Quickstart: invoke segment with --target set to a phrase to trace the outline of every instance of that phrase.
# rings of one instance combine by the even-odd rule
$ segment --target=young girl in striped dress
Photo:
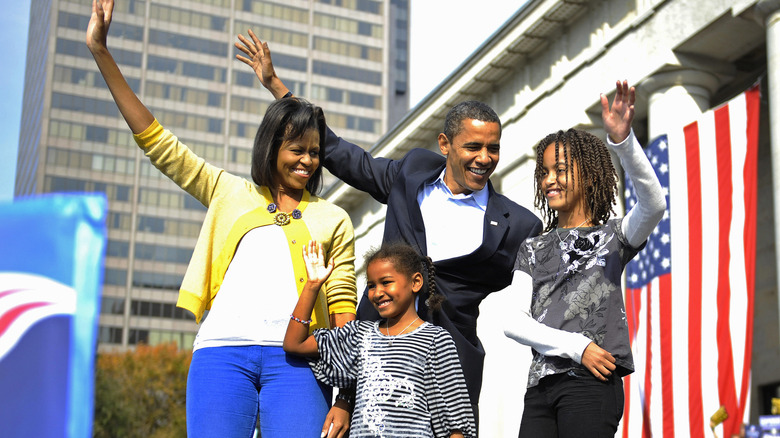
[[[349,432],[351,438],[412,436],[417,437],[474,437],[476,430],[470,403],[454,342],[446,330],[421,320],[415,311],[415,299],[425,282],[423,272],[433,279],[433,266],[430,260],[424,259],[409,245],[397,243],[384,246],[366,256],[368,297],[383,319],[379,321],[353,321],[333,330],[319,330],[309,333],[309,319],[319,287],[329,276],[334,263],[325,264],[322,249],[318,243],[310,242],[303,251],[308,273],[308,281],[291,316],[283,346],[286,352],[312,357],[312,368],[318,380],[333,386],[355,388],[355,405]],[[440,305],[443,297],[435,292],[433,282],[429,282],[429,307]]]

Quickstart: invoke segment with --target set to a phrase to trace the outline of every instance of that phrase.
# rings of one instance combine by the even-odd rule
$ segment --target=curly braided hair
[[[534,206],[542,211],[545,224],[545,233],[558,227],[558,213],[549,207],[541,182],[547,175],[543,162],[544,152],[549,145],[555,145],[555,162],[560,159],[560,149],[563,152],[568,184],[578,184],[584,197],[591,221],[595,226],[605,223],[614,212],[615,198],[618,177],[607,148],[603,141],[594,135],[587,132],[571,128],[565,132],[561,130],[548,135],[536,145],[535,194]],[[578,170],[578,181],[572,181],[572,167],[576,163]],[[564,148],[559,149],[562,144]]]
[[[435,284],[435,268],[430,257],[422,257],[413,247],[406,243],[400,242],[394,242],[382,245],[379,249],[373,250],[366,254],[365,259],[365,266],[376,260],[388,260],[398,272],[410,278],[416,273],[422,273],[424,280],[423,288],[427,285],[428,295],[426,304],[430,310],[438,310],[445,298],[443,295],[437,292]]]

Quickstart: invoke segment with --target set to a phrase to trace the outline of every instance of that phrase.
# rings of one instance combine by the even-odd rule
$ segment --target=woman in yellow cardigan
[[[343,401],[329,413],[331,388],[318,383],[305,360],[285,355],[281,346],[292,309],[307,278],[301,250],[311,240],[320,241],[335,265],[334,272],[320,293],[310,325],[311,330],[341,325],[354,318],[356,300],[354,265],[354,232],[347,213],[314,195],[321,182],[320,154],[324,153],[325,119],[321,109],[297,98],[277,100],[268,108],[257,133],[252,154],[252,182],[204,162],[160,124],[131,90],[107,48],[106,41],[113,9],[113,0],[93,0],[93,10],[85,40],[121,113],[147,157],[163,173],[209,209],[181,287],[177,305],[193,312],[200,326],[194,345],[187,385],[187,428],[189,437],[251,437],[259,414],[262,438],[318,435],[331,429],[329,437],[344,436],[348,419]],[[210,310],[207,318],[202,321],[204,310]]]

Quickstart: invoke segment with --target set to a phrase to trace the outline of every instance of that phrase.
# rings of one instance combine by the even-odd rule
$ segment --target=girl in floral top
[[[537,146],[535,206],[542,210],[546,224],[545,234],[526,240],[519,251],[516,262],[515,288],[523,281],[523,273],[528,274],[532,283],[531,317],[537,322],[558,330],[555,336],[539,341],[532,328],[534,322],[524,315],[505,331],[508,336],[534,348],[519,437],[597,437],[614,436],[623,410],[623,387],[621,378],[634,370],[621,287],[621,276],[625,266],[643,247],[647,238],[663,216],[665,205],[662,189],[649,162],[630,129],[634,113],[635,90],[624,81],[616,84],[616,96],[611,107],[606,97],[601,95],[602,114],[610,148],[616,153],[636,188],[638,202],[623,218],[611,219],[617,186],[617,176],[607,148],[601,140],[588,133],[572,129],[548,135]]]

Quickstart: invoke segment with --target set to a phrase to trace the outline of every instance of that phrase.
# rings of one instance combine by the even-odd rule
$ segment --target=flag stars
[[[664,233],[661,237],[660,239],[661,243],[666,244],[668,244],[670,241],[670,236],[668,233]]]
[[[664,258],[661,262],[661,266],[666,269],[667,269],[670,267],[671,263],[670,259],[668,258]]]
[[[668,166],[666,163],[662,163],[658,168],[659,172],[662,174],[666,174],[668,171]]]

